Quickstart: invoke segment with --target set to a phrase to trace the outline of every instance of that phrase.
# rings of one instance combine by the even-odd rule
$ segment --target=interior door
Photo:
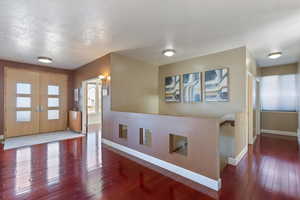
[[[60,74],[46,73],[42,72],[44,73],[40,73],[40,111],[41,109],[40,116],[40,125],[39,123],[40,132],[48,132],[66,130],[67,126],[67,93],[68,95],[67,87],[67,83],[68,79],[67,75]]]
[[[39,73],[30,71],[11,68],[5,68],[5,100],[5,137],[12,137],[26,135],[34,134],[39,132],[39,112],[38,108],[39,94],[39,90],[38,86],[39,80]]]

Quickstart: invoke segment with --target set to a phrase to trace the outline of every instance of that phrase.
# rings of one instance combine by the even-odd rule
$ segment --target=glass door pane
[[[19,122],[30,122],[31,120],[31,111],[16,111],[16,121]]]
[[[59,107],[59,98],[48,98],[48,107]]]
[[[57,85],[48,85],[48,95],[59,95],[59,86]]]
[[[23,83],[17,82],[16,85],[16,96],[15,94],[16,102],[16,122],[31,122],[31,107],[32,109],[31,95],[32,91],[31,90],[31,84],[29,83]]]
[[[17,95],[16,100],[16,107],[19,108],[31,108],[31,97],[18,97]]]
[[[17,83],[16,86],[16,93],[19,94],[31,94],[31,84],[29,83]]]
[[[59,118],[59,110],[48,110],[48,120],[58,120]]]

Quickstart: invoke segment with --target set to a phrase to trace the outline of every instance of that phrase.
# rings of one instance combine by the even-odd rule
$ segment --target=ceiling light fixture
[[[164,56],[171,57],[175,55],[176,51],[172,49],[167,49],[162,52],[162,53]]]
[[[52,59],[48,57],[44,57],[40,56],[39,58],[38,56],[38,61],[42,63],[48,64],[53,62],[53,60]]]
[[[268,57],[271,59],[276,59],[282,56],[282,52],[274,52],[269,54],[268,53]]]
[[[100,74],[98,77],[101,81],[102,80],[106,78],[105,75]]]

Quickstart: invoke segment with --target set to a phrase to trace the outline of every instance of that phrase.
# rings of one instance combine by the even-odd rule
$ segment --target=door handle
[[[36,112],[43,112],[43,110],[44,110],[42,105],[38,105],[36,109]]]

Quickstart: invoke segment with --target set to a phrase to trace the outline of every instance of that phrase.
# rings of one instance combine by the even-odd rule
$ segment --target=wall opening
[[[147,146],[151,146],[152,140],[152,131],[150,129],[144,128],[140,128],[140,144],[143,145]]]
[[[173,134],[169,134],[169,152],[172,153],[177,153],[186,156],[188,151],[188,142],[187,137],[177,135]]]
[[[123,124],[119,124],[119,138],[126,139],[127,139],[128,135],[128,126]]]

